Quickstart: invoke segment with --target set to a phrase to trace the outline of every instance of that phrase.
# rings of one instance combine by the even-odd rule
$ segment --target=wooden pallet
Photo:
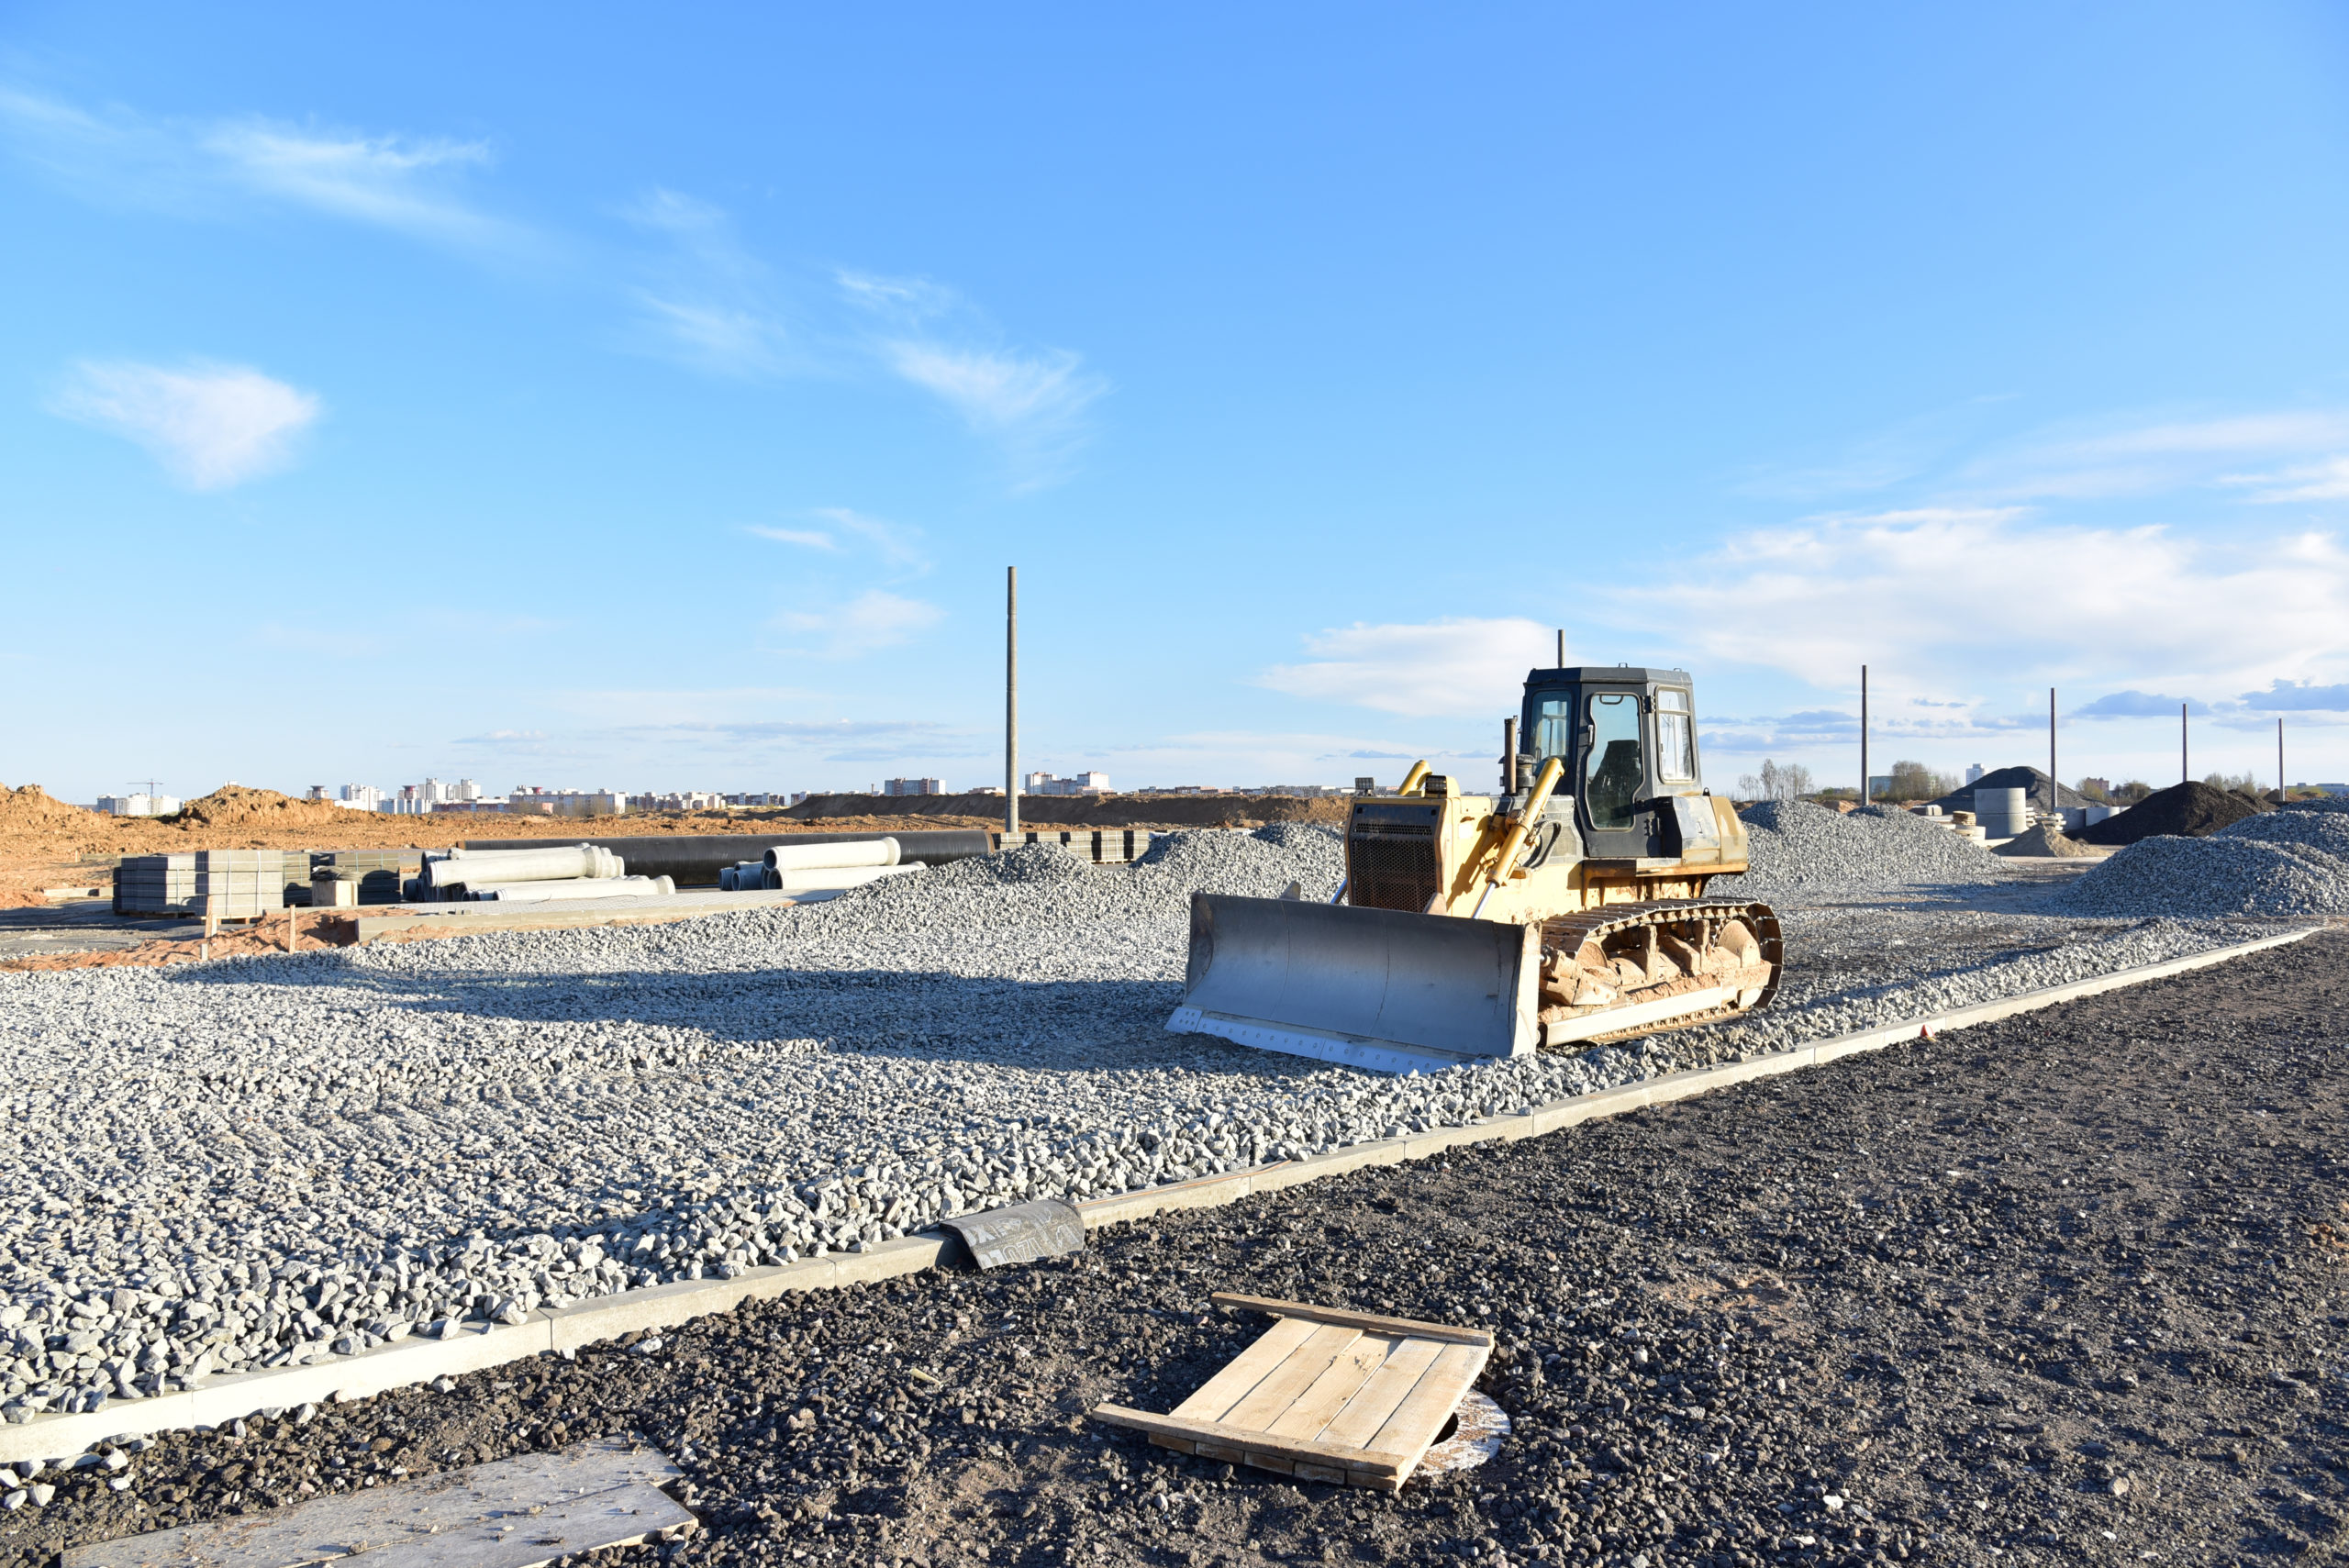
[[[1494,1343],[1488,1331],[1218,1292],[1215,1304],[1268,1313],[1276,1322],[1172,1413],[1163,1416],[1108,1404],[1091,1412],[1097,1420],[1145,1432],[1160,1447],[1317,1481],[1396,1492],[1418,1465],[1488,1359]]]

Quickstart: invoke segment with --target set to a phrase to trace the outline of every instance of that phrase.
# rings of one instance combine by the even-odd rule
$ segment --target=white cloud
[[[2349,410],[2320,408],[2192,418],[2155,416],[2061,422],[2003,437],[1987,435],[1983,426],[2010,399],[1991,396],[1896,424],[1809,466],[1770,468],[1741,486],[1746,493],[1801,499],[1923,488],[1942,501],[1978,506],[2038,501],[2098,501],[2190,490],[2252,486],[2254,501],[2343,499],[2349,486]],[[2274,473],[2239,473],[2247,461],[2309,459]]]
[[[878,590],[868,590],[836,608],[818,612],[787,612],[778,617],[778,623],[791,631],[811,635],[818,640],[818,651],[826,658],[850,658],[904,642],[943,617],[938,606]]]
[[[815,508],[812,515],[825,518],[842,530],[863,539],[888,565],[917,573],[928,572],[931,562],[918,546],[920,530],[843,508]]]
[[[1081,357],[1067,350],[1049,350],[1034,355],[943,347],[934,342],[898,340],[886,345],[890,362],[898,374],[941,397],[979,429],[995,432],[1031,430],[1041,427],[1064,427],[1107,390],[1106,383],[1081,371]]]
[[[807,515],[830,524],[830,530],[790,528],[763,525],[747,525],[745,532],[777,542],[834,553],[843,551],[842,534],[862,541],[886,565],[912,573],[927,573],[932,563],[919,546],[920,530],[841,507],[812,508]]]
[[[1515,712],[1526,672],[1555,658],[1554,632],[1524,618],[1454,618],[1418,624],[1360,625],[1319,632],[1304,638],[1310,662],[1269,667],[1258,675],[1258,684],[1297,696],[1345,703],[1409,717],[1458,717],[1485,711]]]
[[[745,531],[758,537],[779,542],[838,553],[841,547],[834,536],[819,531],[789,529],[760,525],[749,525]]]
[[[202,135],[201,146],[251,188],[343,217],[426,237],[473,244],[496,242],[507,236],[507,225],[473,211],[433,183],[451,172],[488,163],[491,155],[484,143],[430,139],[418,141],[348,132],[312,132],[255,117],[217,126]]]
[[[924,279],[894,278],[841,270],[834,277],[843,296],[851,303],[875,314],[907,321],[919,321],[949,314],[961,306],[960,297],[951,290]]]
[[[200,364],[179,370],[130,362],[85,362],[76,366],[72,380],[52,403],[56,413],[120,434],[143,445],[182,483],[196,490],[225,489],[284,465],[298,433],[317,419],[322,408],[319,398],[248,367]]]
[[[60,176],[85,199],[155,207],[193,216],[216,216],[243,198],[289,203],[345,219],[477,251],[507,251],[531,249],[540,242],[522,227],[475,209],[453,187],[462,172],[491,161],[484,143],[295,126],[260,117],[202,120],[150,117],[116,106],[95,113],[19,90],[0,88],[0,128],[21,156]]]
[[[2293,466],[2266,473],[2225,475],[2220,483],[2249,489],[2248,500],[2269,504],[2311,502],[2349,499],[2349,457],[2334,457],[2319,463]]]
[[[2160,419],[2082,431],[2054,429],[1990,450],[1958,470],[1949,481],[1950,489],[1985,498],[2017,500],[2105,500],[2242,483],[2227,471],[2247,459],[2337,452],[2349,446],[2349,412],[2321,409],[2193,419]]]
[[[920,278],[893,278],[843,272],[834,275],[841,298],[888,325],[869,345],[870,350],[898,377],[935,396],[957,413],[973,430],[999,441],[1013,467],[1015,490],[1037,489],[1065,479],[1087,434],[1086,411],[1110,389],[1107,379],[1085,369],[1082,355],[1062,349],[1015,350],[994,344],[998,335],[985,319],[952,291]]]
[[[661,237],[669,249],[651,267],[652,281],[635,294],[646,315],[655,347],[667,356],[712,373],[741,377],[774,375],[793,370],[793,338],[770,271],[740,243],[730,216],[722,208],[675,191],[655,188],[625,209],[622,216],[637,228]]]
[[[1825,519],[1779,533],[1748,533],[1714,554],[1708,576],[1620,589],[1616,598],[1643,623],[1683,627],[1688,646],[1713,662],[1780,669],[1829,690],[1851,684],[1864,661],[1903,689],[1929,695],[2004,689],[2065,678],[2098,684],[2253,684],[2284,672],[2298,679],[2332,670],[2349,656],[2349,560],[2332,535],[2311,532],[2206,545],[2154,527],[2107,529],[2035,524],[2019,509],[1943,507]]]

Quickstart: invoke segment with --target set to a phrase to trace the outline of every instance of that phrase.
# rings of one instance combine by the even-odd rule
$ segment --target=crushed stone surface
[[[2212,837],[2226,840],[2243,840],[2315,849],[2342,861],[2349,861],[2349,810],[2309,810],[2297,806],[2248,817],[2218,830]]]
[[[1741,813],[1748,831],[1750,872],[1714,879],[1707,893],[1791,903],[1875,892],[1904,885],[1958,885],[1996,882],[2004,873],[1985,849],[1931,819],[1898,808],[1866,806],[1846,814],[1803,801],[1765,801]]]
[[[1489,1144],[1095,1232],[1078,1255],[979,1274],[964,1267],[745,1306],[678,1327],[356,1400],[127,1443],[22,1472],[25,1506],[0,1517],[0,1568],[47,1568],[74,1546],[363,1490],[381,1507],[432,1476],[618,1432],[641,1433],[685,1472],[676,1494],[700,1521],[688,1541],[595,1553],[607,1567],[954,1564],[1579,1563],[1703,1568],[1754,1565],[2241,1563],[2338,1561],[2349,1507],[2340,1419],[2349,1383],[2340,1334],[2339,1130],[2349,1103],[2349,1055],[2336,980],[2349,940],[2338,931],[2192,974],[1523,1142]],[[1482,1468],[1415,1477],[1392,1497],[1177,1455],[1085,1418],[1099,1403],[1171,1409],[1265,1329],[1265,1318],[1210,1305],[1218,1289],[1491,1329],[1496,1349],[1476,1386],[1507,1409],[1515,1429]]]
[[[1049,845],[872,884],[829,902],[656,926],[476,936],[161,969],[0,974],[0,1412],[12,1420],[189,1385],[216,1372],[309,1362],[619,1290],[874,1244],[955,1214],[1049,1195],[1078,1200],[1476,1119],[1640,1078],[2125,967],[2232,940],[2225,925],[2110,924],[1984,910],[1787,908],[1790,973],[1779,1004],[1749,1022],[1395,1080],[1163,1030],[1181,989],[1191,891],[1330,897],[1342,865],[1334,832],[1287,823],[1254,831],[1172,834],[1132,867],[1097,871]],[[1943,829],[1801,807],[1779,838],[1840,845],[1833,890],[1963,881],[1994,862]]]

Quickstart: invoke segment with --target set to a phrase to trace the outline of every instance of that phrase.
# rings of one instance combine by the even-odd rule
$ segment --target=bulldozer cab
[[[1703,795],[1696,741],[1691,677],[1685,672],[1621,666],[1532,670],[1527,677],[1520,732],[1527,738],[1533,771],[1553,756],[1564,764],[1561,791],[1571,791],[1586,855],[1598,859],[1649,859],[1673,852],[1672,800]]]

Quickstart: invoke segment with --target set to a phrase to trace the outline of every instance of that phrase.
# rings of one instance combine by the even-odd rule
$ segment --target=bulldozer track
[[[1599,1034],[1582,1035],[1554,1049],[1577,1049],[1692,1028],[1737,1017],[1765,1006],[1775,995],[1785,970],[1782,924],[1767,904],[1740,899],[1698,898],[1646,901],[1552,917],[1542,923],[1545,966],[1555,957],[1575,955],[1595,941],[1603,951],[1611,937],[1649,927],[1670,932],[1702,949],[1728,921],[1747,921],[1760,945],[1760,959],[1769,966],[1768,977],[1758,996],[1743,1006],[1731,1003],[1685,1015]],[[1669,999],[1667,990],[1658,998],[1643,989],[1627,992],[1619,1006],[1628,1008],[1649,999]],[[1608,1008],[1580,1018],[1603,1018]]]

